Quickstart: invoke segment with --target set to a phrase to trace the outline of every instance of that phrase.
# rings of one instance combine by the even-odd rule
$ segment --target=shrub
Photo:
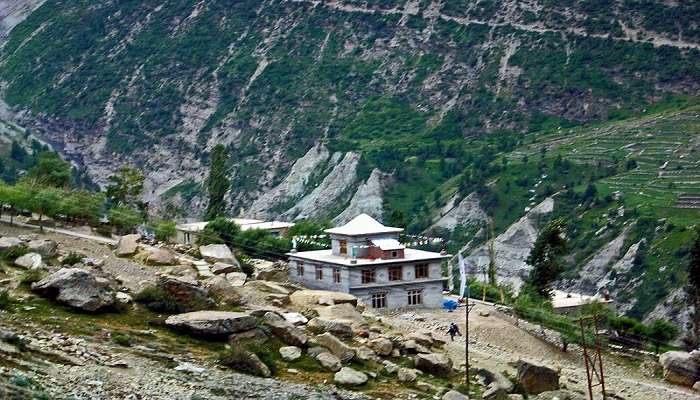
[[[167,292],[161,288],[153,286],[145,288],[134,296],[134,300],[144,305],[153,311],[173,314],[202,310],[210,307],[204,300],[193,298],[188,301],[184,301],[174,298]]]
[[[1,252],[0,253],[0,258],[7,261],[12,261],[26,254],[28,250],[26,246],[22,245],[10,248]]]
[[[24,272],[20,279],[21,284],[30,285],[34,283],[38,282],[43,278],[44,274],[41,270],[37,269],[31,269]]]
[[[99,225],[95,228],[95,232],[100,235],[103,236],[107,237],[111,237],[113,232],[113,227],[110,225]]]
[[[7,290],[2,290],[4,291],[0,291],[0,310],[7,310],[11,307],[14,302],[14,301]]]
[[[252,263],[250,258],[244,253],[236,250],[235,255],[237,260],[238,260],[241,267],[241,271],[245,273],[249,277],[253,275],[255,271],[255,269]]]
[[[78,263],[81,263],[84,257],[82,254],[74,252],[71,251],[63,260],[63,264],[72,266]]]
[[[153,222],[150,226],[154,233],[157,240],[164,242],[169,241],[176,234],[175,223],[176,222],[164,220],[158,220]]]
[[[112,341],[117,344],[121,346],[127,347],[131,347],[134,343],[134,339],[130,336],[126,334],[118,332],[112,334]]]

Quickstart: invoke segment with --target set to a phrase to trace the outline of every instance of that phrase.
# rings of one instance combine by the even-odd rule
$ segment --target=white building
[[[587,305],[594,303],[598,303],[605,307],[615,312],[615,305],[612,299],[601,295],[590,296],[579,293],[575,293],[558,290],[552,290],[552,299],[553,311],[558,314],[575,315]]]
[[[268,231],[274,236],[284,236],[294,224],[286,222],[274,221],[269,222],[253,219],[232,218],[228,219],[240,227],[242,231],[254,229],[260,229]],[[200,232],[206,227],[209,222],[194,222],[176,225],[176,242],[182,244],[191,245],[197,243],[197,238]]]
[[[331,239],[331,249],[289,253],[289,276],[291,280],[312,288],[350,293],[361,299],[369,306],[375,308],[427,307],[437,308],[442,306],[442,295],[445,279],[442,273],[442,262],[450,256],[444,254],[407,248],[398,242],[398,238],[403,229],[385,226],[365,214],[361,214],[343,226],[326,230]]]

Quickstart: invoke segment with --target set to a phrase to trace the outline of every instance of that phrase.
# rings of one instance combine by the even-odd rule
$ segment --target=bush
[[[6,250],[0,252],[0,258],[7,261],[13,261],[18,258],[26,254],[28,250],[26,246],[21,245],[19,246],[13,247]]]
[[[102,236],[109,237],[111,237],[113,232],[113,228],[111,225],[107,225],[101,224],[96,227],[95,230],[96,233]]]
[[[0,291],[0,310],[8,310],[13,305],[14,301],[7,290],[2,290],[4,291]]]
[[[134,339],[130,336],[129,335],[118,332],[112,334],[112,341],[117,344],[121,346],[127,347],[131,347],[134,343]]]
[[[24,272],[20,279],[20,284],[30,285],[34,283],[38,282],[43,279],[44,274],[42,270],[36,269],[32,269]]]
[[[171,221],[163,220],[158,220],[151,223],[150,227],[154,232],[156,239],[160,241],[165,242],[169,241],[171,238],[175,236],[176,232],[175,226],[176,226],[175,222]]]
[[[145,288],[134,296],[134,300],[144,305],[148,308],[154,311],[170,314],[176,314],[201,310],[211,307],[206,302],[193,299],[189,301],[183,301],[175,298],[161,288],[153,286]]]
[[[244,253],[236,250],[235,254],[236,258],[239,262],[241,269],[241,271],[245,273],[249,277],[253,275],[255,271],[255,269],[252,263],[250,258]]]
[[[62,263],[66,265],[72,266],[83,261],[84,257],[82,254],[74,252],[71,251],[67,256],[65,256]]]

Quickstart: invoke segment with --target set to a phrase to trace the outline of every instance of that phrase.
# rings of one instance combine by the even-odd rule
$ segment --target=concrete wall
[[[363,285],[362,280],[362,270],[367,269],[375,269],[375,284],[387,283],[396,283],[396,281],[390,282],[388,271],[391,266],[403,266],[403,281],[411,281],[415,280],[415,261],[414,263],[383,265],[375,267],[373,266],[356,266],[351,268],[350,275],[350,286],[353,287]],[[429,264],[429,274],[428,279],[438,279],[442,277],[441,262],[434,262]]]
[[[301,278],[297,274],[297,260],[290,260],[288,273],[291,281],[300,283],[310,288],[324,290],[345,292],[349,292],[349,271],[347,267],[340,267],[341,279],[340,284],[334,282],[333,277],[333,266],[316,263],[304,262],[304,274]],[[316,280],[316,268],[319,264],[323,269],[323,280]]]
[[[440,282],[433,282],[429,283],[414,283],[397,286],[368,289],[354,289],[349,292],[361,299],[369,308],[372,305],[371,298],[372,293],[387,292],[387,309],[405,308],[408,307],[408,290],[419,289],[423,289],[423,297],[422,295],[423,304],[415,307],[420,308],[438,308],[442,307],[443,295],[442,296],[443,284]]]
[[[191,232],[187,232],[179,230],[176,230],[176,243],[183,244],[187,244],[194,245],[197,243],[197,239],[198,235],[195,233]],[[189,244],[186,239],[186,234],[189,234],[190,242],[189,240]]]

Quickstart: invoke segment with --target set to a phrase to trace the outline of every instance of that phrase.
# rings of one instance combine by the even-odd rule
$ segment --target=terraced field
[[[544,147],[547,153],[555,152],[573,161],[599,167],[617,165],[615,174],[599,181],[599,190],[610,193],[619,192],[630,200],[658,207],[675,207],[679,195],[700,195],[700,105],[680,111],[672,111],[650,115],[630,121],[619,122],[601,126],[557,131],[545,134],[533,135],[527,140],[532,143],[513,153],[510,158],[516,159],[526,155],[531,156],[542,153]]]

